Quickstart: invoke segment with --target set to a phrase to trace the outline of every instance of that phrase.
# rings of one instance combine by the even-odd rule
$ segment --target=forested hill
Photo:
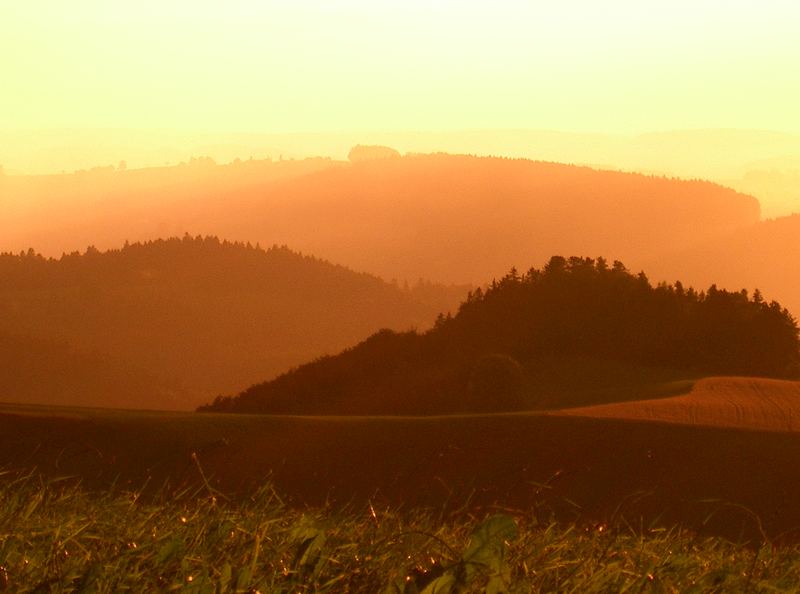
[[[461,155],[433,154],[359,162],[347,167],[331,168],[279,182],[248,202],[241,197],[241,209],[223,211],[216,221],[221,233],[229,237],[276,237],[298,248],[386,278],[428,278],[442,282],[485,284],[501,271],[516,266],[522,269],[555,253],[603,254],[641,268],[642,260],[720,237],[759,221],[758,200],[713,183],[593,169],[566,164]]]
[[[438,312],[457,305],[467,289],[422,283],[407,290],[364,274],[277,246],[265,250],[257,246],[225,242],[213,237],[187,237],[133,244],[104,252],[93,249],[49,260],[30,251],[21,255],[0,254],[0,333],[65,344],[72,351],[140,370],[164,380],[166,385],[182,387],[176,394],[183,401],[168,400],[145,390],[125,407],[192,408],[216,394],[240,389],[316,356],[336,352],[385,326],[399,330],[429,326]],[[105,397],[99,393],[81,403],[106,404]],[[0,397],[9,400],[31,400],[23,393]]]
[[[202,410],[304,414],[432,414],[556,407],[614,400],[631,390],[641,397],[643,387],[675,379],[719,374],[794,377],[798,374],[798,329],[792,316],[776,302],[766,302],[760,293],[728,292],[712,286],[701,293],[677,283],[653,286],[644,274],[632,275],[619,261],[610,266],[605,260],[553,257],[543,269],[532,269],[522,276],[514,271],[488,288],[471,294],[454,316],[440,316],[434,328],[425,333],[382,331],[336,356],[322,358],[266,383],[255,385],[235,397],[221,398]]]
[[[647,267],[661,278],[673,278],[677,272],[689,282],[702,286],[714,281],[725,287],[747,286],[761,288],[764,293],[776,297],[795,315],[800,314],[800,275],[797,270],[800,259],[800,214],[763,221],[714,241],[705,242],[693,248],[678,252],[674,257],[654,259]]]
[[[642,268],[644,260],[720,237],[759,221],[759,203],[753,198],[709,182],[674,179],[529,160],[442,154],[429,154],[359,161],[353,164],[322,160],[271,162],[246,161],[222,166],[203,159],[179,167],[141,170],[84,172],[80,174],[23,178],[9,176],[0,192],[0,250],[18,250],[31,245],[51,256],[92,244],[104,249],[121,245],[125,239],[152,239],[189,230],[234,239],[283,244],[386,279],[426,278],[436,282],[484,284],[500,271],[544,260],[554,253],[604,254]]]

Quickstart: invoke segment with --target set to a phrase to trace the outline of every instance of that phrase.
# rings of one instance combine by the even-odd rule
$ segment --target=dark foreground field
[[[42,481],[40,477],[29,475],[0,483],[0,590],[23,594],[49,592],[180,592],[196,594],[279,593],[459,594],[469,592],[528,594],[532,592],[795,592],[800,578],[800,546],[774,546],[767,542],[741,544],[680,529],[636,529],[622,524],[576,527],[541,518],[535,509],[508,511],[459,511],[452,515],[416,509],[411,513],[361,504],[342,509],[324,508],[300,509],[287,506],[269,485],[236,502],[209,494],[208,490],[146,499],[129,492],[114,490],[91,493],[62,481]]]
[[[732,538],[800,540],[800,433],[775,427],[758,430],[660,421],[651,415],[648,420],[605,418],[567,414],[526,413],[441,417],[298,417],[134,412],[5,405],[0,408],[0,466],[10,469],[34,469],[48,477],[77,476],[87,489],[102,489],[114,483],[117,487],[154,492],[167,483],[173,488],[202,484],[205,475],[214,489],[230,495],[246,495],[268,481],[296,507],[371,503],[375,508],[409,509],[424,505],[434,509],[457,509],[468,501],[471,509],[508,508],[549,510],[561,519],[591,524],[615,522],[681,524],[703,532],[723,534]],[[797,389],[795,383],[755,381],[756,390],[777,394]]]
[[[800,578],[800,546],[774,546],[768,542],[742,544],[681,529],[637,529],[620,523],[578,527],[543,518],[535,510],[461,510],[449,515],[435,510],[392,510],[361,504],[342,509],[328,508],[299,509],[287,506],[269,484],[245,498],[234,501],[210,494],[208,490],[147,498],[116,489],[91,493],[65,481],[42,481],[40,476],[28,475],[0,482],[0,590],[23,594],[49,592],[180,592],[196,594],[275,593],[461,594],[471,592],[528,594],[532,592],[795,592]]]

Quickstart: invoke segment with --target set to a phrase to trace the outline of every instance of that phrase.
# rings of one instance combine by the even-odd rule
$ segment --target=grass
[[[232,502],[209,487],[150,499],[118,488],[91,493],[72,481],[6,474],[0,478],[0,592],[122,592],[167,591],[209,593],[238,592],[367,592],[371,593],[498,592],[755,592],[796,591],[800,580],[800,547],[764,544],[741,546],[721,538],[704,537],[679,529],[632,530],[629,526],[584,526],[556,524],[537,506],[525,511],[463,509],[454,514],[417,510],[362,508],[292,508],[268,485],[248,496]]]

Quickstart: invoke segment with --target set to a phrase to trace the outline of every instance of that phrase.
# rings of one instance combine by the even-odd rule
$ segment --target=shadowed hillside
[[[118,245],[124,240],[156,238],[189,230],[233,239],[284,244],[389,279],[427,278],[440,282],[484,284],[498,271],[544,259],[553,253],[601,253],[639,265],[642,260],[717,237],[758,221],[759,207],[755,199],[708,182],[679,180],[528,160],[434,154],[361,161],[352,164],[323,160],[288,162],[243,162],[220,166],[204,159],[179,167],[131,171],[110,171],[32,178],[7,177],[0,203],[0,249],[16,251],[33,246],[51,256],[92,244],[102,248]]]
[[[435,414],[552,408],[640,397],[648,390],[660,391],[660,395],[687,387],[673,380],[711,374],[792,377],[798,373],[798,330],[793,318],[777,303],[712,287],[699,293],[680,284],[652,286],[643,273],[631,275],[619,261],[610,266],[603,260],[553,257],[542,270],[532,269],[523,276],[513,271],[485,291],[472,292],[455,316],[440,316],[434,328],[425,333],[382,331],[337,356],[323,358],[268,382],[254,386],[235,397],[221,398],[202,410],[305,414]]]
[[[7,313],[0,318],[0,332],[63,343],[84,356],[112,360],[116,366],[138,368],[181,388],[170,400],[140,382],[121,381],[120,393],[110,398],[105,390],[90,388],[76,400],[67,388],[41,397],[45,386],[56,387],[64,372],[62,355],[42,346],[37,363],[38,385],[12,378],[19,391],[1,394],[4,400],[163,408],[190,408],[220,392],[230,392],[316,356],[340,350],[384,326],[403,330],[430,324],[436,313],[458,302],[466,290],[424,283],[404,291],[377,278],[290,251],[284,247],[262,248],[219,241],[213,237],[186,238],[127,245],[123,249],[101,252],[93,248],[55,260],[42,258],[32,251],[20,255],[0,254],[0,310]],[[111,373],[112,366],[98,364],[98,376]],[[89,366],[80,363],[75,373],[82,377]]]
[[[142,369],[121,361],[71,349],[67,343],[0,334],[0,402],[33,402],[43,404],[68,404],[78,406],[132,407],[171,408],[185,408],[192,396],[176,382],[156,377]]]

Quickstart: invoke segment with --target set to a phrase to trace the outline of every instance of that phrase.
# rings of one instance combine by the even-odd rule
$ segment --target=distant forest
[[[598,254],[625,262],[631,269],[646,270],[653,281],[680,279],[698,288],[715,283],[727,289],[758,288],[797,314],[800,310],[800,284],[796,270],[800,255],[800,215],[762,222],[758,200],[714,183],[537,161],[461,155],[431,154],[344,162],[320,159],[268,161],[246,160],[219,166],[203,157],[178,166],[113,171],[108,169],[44,176],[6,176],[0,179],[0,251],[32,246],[52,257],[94,244],[103,250],[131,242],[182,234],[185,230],[269,245],[282,244],[385,279],[425,278],[434,282],[482,285],[515,264],[521,270],[554,254]],[[649,137],[636,147],[637,156],[649,161],[660,142],[667,142],[678,153],[699,139],[681,134]],[[731,131],[712,135],[708,148],[719,157],[745,141]],[[777,138],[756,135],[762,149],[774,146]],[[692,159],[680,156],[686,166]]]
[[[10,177],[4,190],[9,199],[0,203],[0,250],[30,244],[52,256],[91,244],[104,248],[121,245],[125,239],[148,239],[183,233],[186,229],[233,239],[283,244],[386,279],[422,277],[436,282],[482,284],[514,265],[519,267],[542,261],[554,253],[603,254],[644,268],[645,261],[729,234],[759,221],[759,205],[756,199],[706,181],[677,179],[528,160],[461,155],[431,154],[375,159],[355,159],[354,164],[318,159],[299,161],[244,161],[221,166],[203,158],[181,166],[138,170],[89,172],[55,176]],[[354,148],[355,153],[375,153],[375,147]]]
[[[446,287],[425,282],[404,287],[275,245],[264,250],[261,246],[190,236],[129,245],[104,252],[93,248],[49,260],[32,251],[0,255],[0,351],[7,351],[10,365],[1,375],[0,400],[35,402],[64,402],[134,408],[193,408],[220,392],[237,390],[322,354],[334,353],[388,325],[398,330],[429,327],[439,311],[455,308],[467,291],[467,287]]]
[[[111,171],[107,169],[48,176],[4,176],[0,208],[0,251],[30,246],[52,257],[92,244],[103,250],[121,245],[125,240],[140,241],[182,234],[185,230],[268,245],[282,244],[388,280],[425,278],[433,282],[482,285],[514,265],[522,270],[555,254],[601,255],[623,261],[633,270],[646,270],[653,281],[680,279],[698,288],[715,282],[725,289],[758,288],[797,314],[800,310],[800,283],[795,272],[800,255],[800,215],[762,222],[758,200],[714,183],[529,160],[461,155],[429,154],[344,162],[320,159],[270,161],[248,160],[222,165],[200,158],[178,166]],[[711,146],[719,153],[743,141],[724,133]],[[691,141],[680,136],[667,140],[676,148]],[[768,146],[777,139],[761,138]],[[646,146],[658,144],[652,137]]]
[[[318,414],[433,414],[500,411],[527,408],[554,408],[617,399],[629,389],[631,397],[641,397],[644,386],[669,386],[669,381],[706,375],[742,375],[794,378],[800,374],[800,346],[797,323],[781,304],[765,301],[760,293],[730,292],[713,286],[700,292],[679,283],[652,285],[644,273],[632,274],[618,260],[611,264],[603,259],[553,257],[544,267],[521,274],[514,270],[485,289],[472,292],[454,315],[440,315],[434,327],[425,333],[382,331],[338,355],[324,357],[232,397],[221,396],[200,410],[260,413]]]

